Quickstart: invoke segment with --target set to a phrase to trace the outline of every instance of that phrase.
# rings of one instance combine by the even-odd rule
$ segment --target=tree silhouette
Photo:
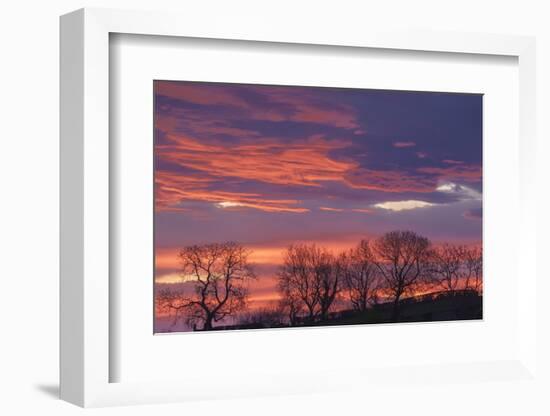
[[[380,274],[375,263],[374,255],[367,240],[362,240],[357,247],[341,254],[338,259],[337,266],[338,273],[342,276],[343,286],[354,309],[365,313],[370,303],[376,303],[377,292]]]
[[[441,287],[444,290],[453,293],[458,289],[461,282],[467,275],[465,266],[467,249],[462,245],[453,245],[446,243],[431,250],[431,259],[429,269],[430,281]]]
[[[357,246],[335,256],[328,249],[312,244],[293,244],[286,249],[277,276],[277,289],[280,296],[270,306],[248,311],[248,282],[256,277],[248,260],[250,252],[241,245],[233,242],[188,246],[179,251],[181,284],[163,286],[168,288],[156,292],[157,310],[170,312],[176,322],[183,318],[193,329],[212,330],[216,323],[228,317],[239,327],[273,327],[292,326],[350,319],[365,320],[364,312],[374,307],[378,312],[371,316],[384,321],[399,322],[402,306],[411,309],[416,302],[427,302],[443,298],[431,293],[417,297],[420,291],[433,284],[453,295],[454,309],[461,308],[468,317],[474,292],[481,296],[482,284],[482,248],[447,243],[433,247],[428,239],[412,231],[392,231],[370,241],[361,240]],[[337,298],[342,302],[338,310],[341,314],[328,315],[334,309]],[[456,291],[469,288],[467,299]],[[401,302],[405,297],[416,297],[415,301]],[[354,311],[344,309],[346,304],[352,307]],[[224,328],[232,327],[225,321]],[[407,319],[415,315],[408,312]],[[380,303],[388,304],[379,308]]]
[[[249,280],[255,278],[252,268],[248,261],[249,252],[242,246],[234,242],[187,246],[180,251],[178,257],[181,263],[181,273],[182,279],[191,290],[172,291],[166,290],[159,294],[159,300],[160,306],[175,313],[176,318],[183,316],[187,318],[187,323],[194,326],[201,325],[203,330],[211,330],[214,323],[243,310],[246,306],[248,291],[247,284]]]
[[[428,239],[411,231],[391,231],[374,240],[373,245],[373,251],[376,265],[383,278],[386,290],[390,293],[393,298],[393,310],[391,319],[395,322],[399,319],[400,306],[399,302],[404,294],[413,290],[416,286],[420,278],[426,273],[429,256],[430,243]]]
[[[482,276],[483,272],[482,255],[482,247],[474,247],[472,248],[466,249],[464,254],[465,258],[465,263],[467,271],[467,275],[465,285],[465,289],[473,289],[479,293],[482,287]]]
[[[290,290],[290,285],[285,284],[288,282],[283,282],[279,281],[279,289],[281,296],[279,303],[280,308],[287,317],[290,325],[293,326],[298,324],[300,316],[304,313],[303,303],[296,293]]]
[[[288,306],[296,312],[300,309],[304,310],[309,321],[313,322],[318,318],[327,319],[329,311],[340,289],[339,277],[336,271],[334,256],[325,249],[317,247],[316,245],[296,244],[289,247],[285,254],[283,264],[280,268],[278,275],[278,287],[283,299],[287,300]]]

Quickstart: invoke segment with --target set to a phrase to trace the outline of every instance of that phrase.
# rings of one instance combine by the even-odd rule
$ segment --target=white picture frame
[[[276,374],[264,380],[239,381],[224,390],[203,391],[195,379],[172,382],[110,383],[110,363],[117,358],[110,349],[110,268],[109,249],[110,227],[110,172],[112,161],[109,156],[109,35],[113,33],[269,42],[286,44],[331,45],[337,47],[375,48],[466,54],[502,55],[517,57],[519,68],[520,204],[518,249],[521,266],[525,274],[517,293],[520,327],[518,354],[513,360],[464,364],[445,363],[415,367],[413,379],[433,382],[443,372],[447,377],[468,382],[472,372],[483,373],[485,378],[538,382],[536,354],[537,343],[536,262],[535,173],[535,39],[528,37],[480,34],[384,31],[352,28],[334,33],[312,21],[306,32],[301,26],[281,26],[244,18],[238,22],[219,19],[206,25],[199,19],[177,14],[97,9],[83,9],[61,17],[61,332],[60,347],[61,371],[61,398],[82,407],[178,401],[204,398],[250,396],[266,394],[321,392],[360,387],[376,380],[391,380],[401,370],[384,368],[369,371],[331,370],[333,383],[319,383],[314,374]],[[354,383],[348,384],[340,381],[348,376]]]

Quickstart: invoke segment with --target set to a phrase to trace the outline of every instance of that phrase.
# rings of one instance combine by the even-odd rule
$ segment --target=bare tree
[[[396,322],[399,318],[400,300],[404,294],[413,290],[417,285],[426,272],[430,248],[430,243],[428,239],[411,231],[391,231],[374,240],[373,245],[373,251],[375,259],[375,263],[383,278],[385,289],[387,289],[393,298],[393,304],[392,321]]]
[[[293,309],[302,308],[311,322],[315,321],[317,318],[326,319],[329,311],[340,289],[339,280],[335,265],[334,256],[326,250],[315,245],[297,244],[290,246],[285,254],[283,265],[280,267],[278,287],[283,299],[287,301]]]
[[[328,314],[340,290],[340,277],[337,272],[335,260],[333,255],[322,249],[322,254],[317,258],[315,267],[314,268],[316,277],[317,275],[320,282],[319,299],[320,311],[319,316],[324,320],[328,319]]]
[[[431,250],[431,259],[429,269],[430,281],[449,293],[453,293],[459,288],[461,283],[466,277],[465,261],[467,250],[465,246],[461,245],[453,245],[446,243]]]
[[[178,254],[181,264],[181,273],[182,279],[191,290],[165,291],[159,293],[159,302],[160,306],[173,312],[176,318],[184,316],[187,318],[187,323],[194,326],[201,325],[203,330],[209,330],[213,328],[213,323],[221,320],[242,310],[246,307],[248,292],[248,280],[255,278],[252,268],[248,261],[249,252],[242,245],[232,242],[201,245],[194,245],[183,248]]]
[[[284,262],[279,271],[278,276],[278,289],[282,298],[282,302],[287,304],[290,308],[296,312],[300,309],[312,319],[315,315],[318,308],[318,287],[315,282],[311,273],[308,253],[305,246],[301,246],[291,245],[287,250],[284,258]]]
[[[342,276],[343,286],[347,293],[354,309],[362,312],[366,311],[370,303],[377,303],[377,290],[380,272],[376,266],[374,255],[367,240],[362,240],[357,247],[343,253],[339,256],[337,264],[338,274]]]
[[[482,276],[483,272],[482,255],[482,247],[474,247],[472,248],[467,248],[464,253],[465,257],[465,264],[467,271],[467,275],[465,283],[465,289],[473,289],[479,293],[482,288]]]
[[[279,307],[283,312],[287,316],[289,324],[292,326],[296,325],[299,321],[300,316],[304,314],[304,310],[302,302],[296,293],[288,289],[290,289],[284,282],[279,282],[279,290],[282,296],[279,302]]]

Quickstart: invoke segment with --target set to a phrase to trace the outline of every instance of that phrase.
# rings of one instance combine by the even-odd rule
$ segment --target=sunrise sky
[[[251,305],[260,305],[276,298],[274,277],[285,248],[292,242],[315,242],[337,251],[356,245],[359,240],[397,229],[410,229],[426,236],[436,243],[442,241],[480,244],[481,240],[482,142],[482,95],[212,83],[155,81],[155,219],[156,285],[179,283],[177,249],[187,245],[235,240],[253,250],[252,261],[260,278],[251,289]]]

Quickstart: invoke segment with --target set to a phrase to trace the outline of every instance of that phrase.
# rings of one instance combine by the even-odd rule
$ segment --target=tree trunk
[[[308,311],[308,317],[309,323],[313,323],[315,319],[315,314],[314,307],[307,305]]]
[[[203,330],[210,330],[214,327],[212,326],[213,316],[207,316],[206,318],[203,326]]]
[[[398,322],[400,313],[400,307],[399,303],[400,301],[401,293],[398,293],[396,296],[394,301],[392,314],[391,319],[392,322]]]

